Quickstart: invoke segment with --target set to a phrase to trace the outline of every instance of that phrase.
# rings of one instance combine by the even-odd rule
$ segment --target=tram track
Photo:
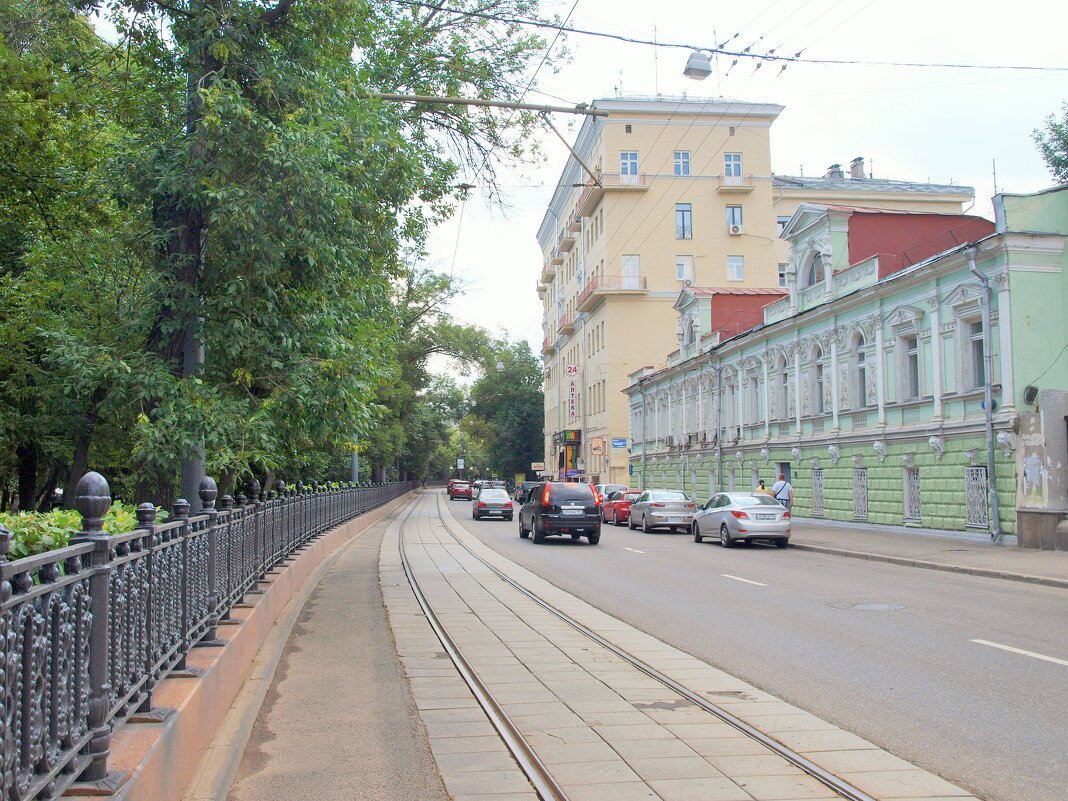
[[[442,510],[440,497],[434,497],[436,517],[457,545],[501,581],[596,644],[669,690],[762,746],[849,801],[878,801],[874,797],[845,781],[651,666],[590,629],[529,590],[473,551],[457,534],[454,522]],[[400,558],[408,581],[434,632],[523,771],[544,801],[569,801],[566,792],[555,779],[466,658],[430,605],[407,558],[404,539],[405,524],[419,503],[409,507],[402,520],[399,541]]]

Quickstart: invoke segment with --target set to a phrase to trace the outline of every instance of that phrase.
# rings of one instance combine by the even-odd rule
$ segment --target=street
[[[1062,711],[1068,707],[1068,633],[1064,590],[758,546],[725,550],[713,543],[695,544],[687,534],[643,533],[606,525],[599,546],[555,538],[540,546],[519,538],[516,523],[471,520],[467,503],[444,503],[464,526],[496,551],[618,618],[992,801],[1063,801],[1068,775],[1064,749],[1068,728]]]

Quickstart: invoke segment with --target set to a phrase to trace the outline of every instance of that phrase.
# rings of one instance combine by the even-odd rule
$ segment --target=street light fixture
[[[694,80],[703,80],[709,76],[712,72],[712,65],[707,55],[701,51],[695,50],[690,55],[686,66],[683,72],[685,76]]]

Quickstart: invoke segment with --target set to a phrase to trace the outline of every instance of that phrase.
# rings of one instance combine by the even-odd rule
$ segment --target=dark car
[[[450,500],[455,500],[459,497],[470,501],[472,498],[472,488],[470,483],[466,481],[454,481],[449,490],[449,496]]]
[[[574,541],[585,535],[591,545],[599,543],[601,531],[601,515],[600,500],[592,485],[585,483],[546,482],[535,485],[529,492],[526,500],[520,510],[519,523],[520,538],[526,538],[532,534],[534,543],[542,543],[546,536],[569,535]]]
[[[516,502],[521,503],[525,502],[530,491],[533,487],[537,486],[539,482],[535,481],[523,481],[520,485],[516,487],[514,495]]]

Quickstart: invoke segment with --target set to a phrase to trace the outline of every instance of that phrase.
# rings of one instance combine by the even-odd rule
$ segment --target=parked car
[[[691,526],[695,542],[701,542],[705,536],[718,537],[722,547],[731,547],[738,541],[750,542],[760,540],[773,542],[777,547],[783,548],[787,546],[791,532],[791,513],[771,496],[761,493],[729,492],[715,495],[695,514]]]
[[[533,487],[537,486],[539,482],[535,481],[523,481],[516,487],[514,497],[515,501],[521,504],[525,502],[529,492]]]
[[[513,504],[505,488],[483,487],[477,499],[472,505],[472,518],[478,520],[484,517],[499,516],[508,521],[513,520]]]
[[[449,490],[449,496],[450,500],[455,500],[459,498],[470,500],[472,499],[472,488],[469,482],[461,480],[453,481],[453,483]]]
[[[632,501],[628,519],[628,528],[632,530],[639,526],[646,534],[655,528],[666,527],[676,531],[689,530],[697,505],[685,492],[673,490],[648,490],[641,493],[638,498]]]
[[[600,497],[604,500],[613,492],[618,491],[623,492],[629,489],[628,485],[607,483],[605,484],[599,484],[595,485],[595,489]]]
[[[585,483],[546,482],[538,484],[528,492],[528,496],[520,511],[519,520],[519,535],[524,539],[531,535],[535,543],[542,543],[547,535],[569,535],[574,541],[585,535],[591,545],[599,543],[601,531],[601,520],[599,499],[592,485]]]
[[[627,490],[623,491],[614,491],[609,494],[602,503],[602,523],[612,523],[617,526],[621,526],[629,520],[631,503],[640,496],[642,492],[635,490]]]

